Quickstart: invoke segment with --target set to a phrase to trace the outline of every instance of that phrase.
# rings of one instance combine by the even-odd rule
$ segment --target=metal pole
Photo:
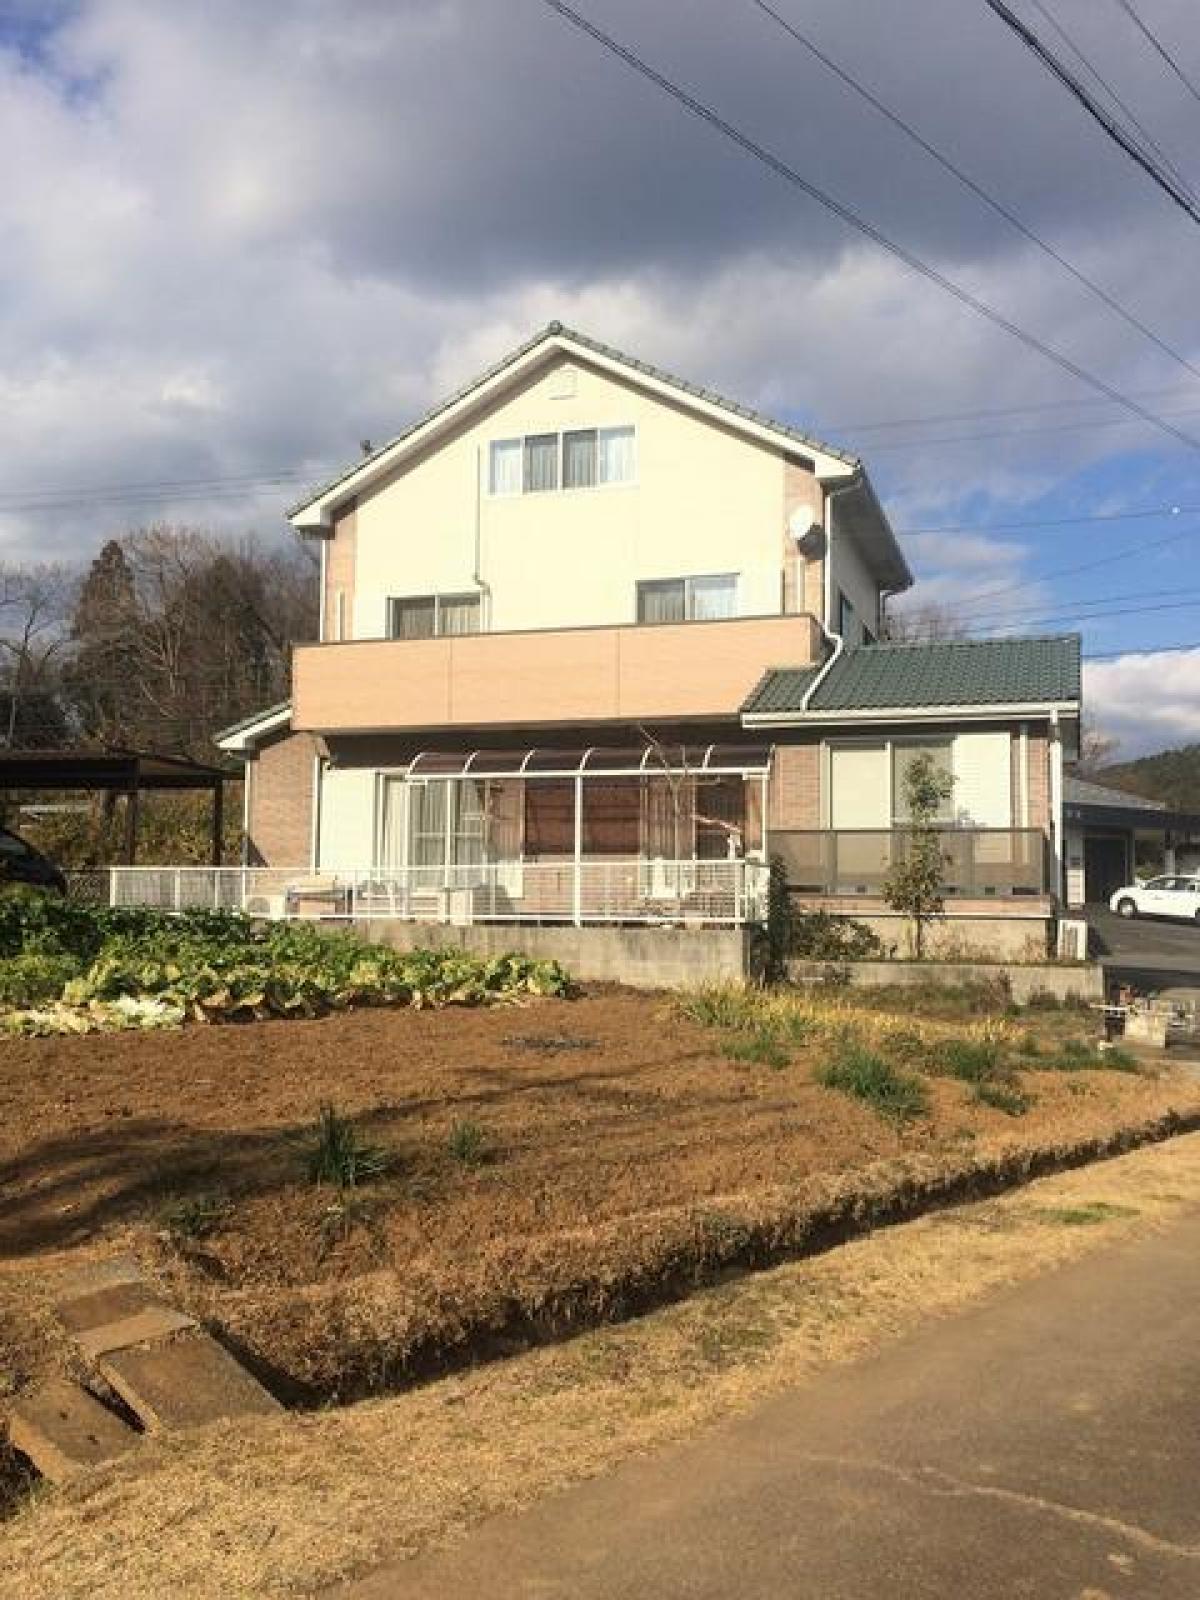
[[[213,788],[212,827],[212,865],[217,868],[221,867],[223,852],[224,788],[223,779],[218,779]]]
[[[583,780],[582,773],[577,773],[574,782],[575,803],[574,820],[574,924],[579,927],[582,923],[582,851],[583,829]]]
[[[125,864],[131,866],[135,863],[136,855],[139,814],[139,790],[135,781],[135,786],[126,793],[126,803],[124,849]]]

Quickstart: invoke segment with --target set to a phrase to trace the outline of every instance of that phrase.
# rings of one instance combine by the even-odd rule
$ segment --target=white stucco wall
[[[387,596],[473,591],[477,520],[486,627],[501,630],[634,622],[637,580],[734,572],[739,575],[738,615],[778,614],[781,609],[783,462],[781,455],[580,363],[559,361],[388,484],[360,500],[357,514],[354,635],[363,639],[383,635]],[[492,440],[529,433],[624,425],[636,428],[637,476],[632,484],[497,497],[488,494],[488,446]],[[574,367],[574,384],[564,385],[559,372],[565,365]]]
[[[375,769],[343,769],[327,767],[322,768],[318,833],[317,866],[320,870],[349,870],[369,867],[372,863],[375,834],[375,800],[377,776]]]

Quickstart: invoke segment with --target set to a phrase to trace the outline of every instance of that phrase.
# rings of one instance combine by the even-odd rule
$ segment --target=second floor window
[[[721,574],[639,582],[637,586],[637,622],[642,623],[664,623],[690,621],[715,620],[732,617],[736,614],[737,574]]]
[[[388,602],[388,637],[395,639],[417,639],[478,633],[480,629],[480,597],[476,593],[390,598]]]
[[[635,477],[635,437],[632,425],[619,427],[580,429],[531,435],[492,441],[489,453],[488,490],[494,497],[630,483]]]

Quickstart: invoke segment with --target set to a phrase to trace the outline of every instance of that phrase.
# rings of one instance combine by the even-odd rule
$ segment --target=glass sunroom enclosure
[[[710,745],[607,749],[423,752],[397,772],[380,772],[377,779],[375,868],[381,892],[400,899],[396,915],[421,915],[423,897],[455,895],[451,914],[464,919],[516,917],[539,920],[640,920],[688,915],[702,920],[742,920],[765,872],[765,818],[770,749]]]

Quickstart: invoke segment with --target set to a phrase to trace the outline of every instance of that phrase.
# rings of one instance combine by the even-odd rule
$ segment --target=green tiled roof
[[[1080,640],[1078,635],[1068,635],[876,645],[847,648],[818,686],[807,709],[813,713],[995,704],[1064,704],[1080,700]],[[742,708],[745,714],[801,713],[804,697],[820,671],[819,667],[775,668],[766,673]]]

